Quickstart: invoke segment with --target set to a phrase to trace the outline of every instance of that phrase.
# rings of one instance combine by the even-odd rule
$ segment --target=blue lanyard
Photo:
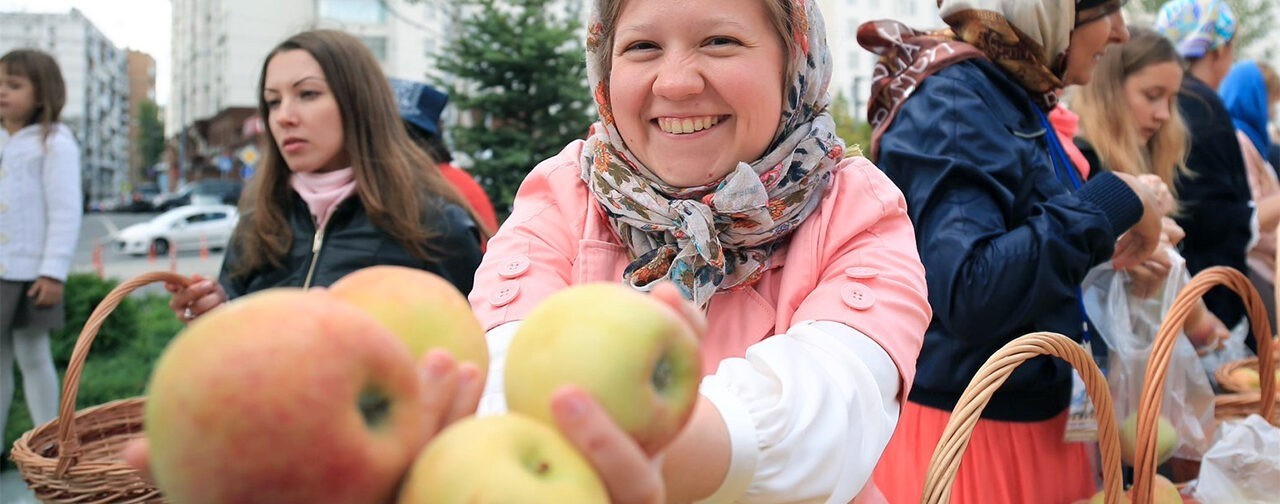
[[[1056,133],[1044,112],[1036,105],[1032,103],[1031,107],[1036,113],[1042,126],[1045,130],[1045,136],[1048,146],[1055,176],[1061,184],[1063,177],[1064,170],[1073,192],[1079,189],[1082,184],[1079,172],[1070,162]],[[1083,301],[1082,288],[1077,284],[1077,302],[1082,318],[1082,344],[1090,345],[1091,337],[1090,322]]]

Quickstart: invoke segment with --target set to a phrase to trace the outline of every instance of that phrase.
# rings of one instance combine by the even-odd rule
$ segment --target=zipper
[[[312,259],[302,289],[309,289],[311,284],[322,245],[325,231],[325,227],[321,227],[317,231],[313,239],[312,252]]]

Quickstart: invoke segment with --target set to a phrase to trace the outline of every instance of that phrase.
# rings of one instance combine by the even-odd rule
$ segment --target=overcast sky
[[[118,47],[138,50],[149,54],[156,62],[156,101],[165,105],[169,98],[171,43],[171,6],[169,0],[0,0],[0,12],[52,12],[67,13],[73,8],[79,9],[100,31]]]

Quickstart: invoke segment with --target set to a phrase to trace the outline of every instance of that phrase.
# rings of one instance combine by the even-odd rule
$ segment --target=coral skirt
[[[1096,492],[1090,443],[1068,443],[1063,440],[1068,412],[1064,412],[1056,417],[1042,422],[1009,422],[982,419],[976,424],[971,441],[962,459],[950,500],[953,504],[981,503],[986,504],[1013,503],[1064,504],[1088,498]],[[873,475],[874,483],[889,503],[919,503],[929,462],[950,417],[950,412],[920,405],[907,401],[904,406],[897,428]]]

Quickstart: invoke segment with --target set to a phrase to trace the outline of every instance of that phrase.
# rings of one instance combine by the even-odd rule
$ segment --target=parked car
[[[200,203],[209,203],[234,205],[238,203],[243,187],[243,182],[234,180],[212,179],[205,179],[185,184],[176,193],[159,195],[155,199],[154,206],[156,211],[165,211],[181,206]]]
[[[148,221],[126,227],[118,232],[113,240],[118,251],[134,255],[144,255],[153,247],[156,255],[168,254],[172,246],[181,251],[199,250],[203,246],[209,249],[225,249],[239,217],[235,207],[228,205],[187,205],[163,213]]]
[[[149,212],[155,209],[154,201],[160,194],[160,188],[154,183],[147,183],[136,186],[132,192],[126,196],[126,200],[119,210],[133,212]]]

